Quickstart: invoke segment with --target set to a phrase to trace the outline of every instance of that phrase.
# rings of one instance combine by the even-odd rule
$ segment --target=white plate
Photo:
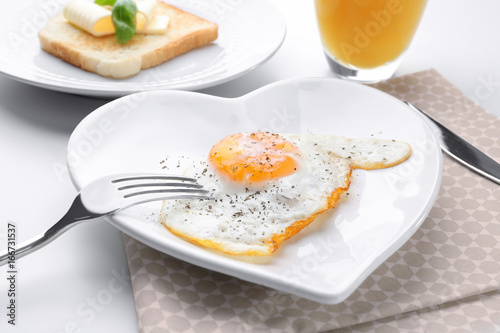
[[[281,47],[286,31],[286,26],[282,15],[265,0],[167,0],[168,3],[217,23],[219,27],[219,37],[213,44],[194,50],[156,67],[142,71],[136,76],[121,81],[102,77],[93,73],[86,72],[42,51],[38,40],[37,31],[45,24],[46,20],[61,11],[64,0],[40,2],[30,6],[13,15],[9,22],[2,23],[2,33],[0,39],[0,73],[20,81],[37,86],[63,92],[102,97],[116,97],[147,90],[170,89],[196,90],[225,82],[247,73],[269,59]]]
[[[306,132],[341,135],[352,137],[371,137],[402,140],[412,145],[413,153],[408,161],[393,168],[371,171],[355,170],[349,194],[334,210],[320,217],[309,227],[287,242],[273,255],[253,262],[240,260],[196,246],[172,235],[156,220],[162,203],[150,204],[127,210],[110,218],[111,223],[124,232],[158,250],[194,264],[324,303],[336,303],[345,299],[378,266],[408,240],[427,216],[437,195],[441,179],[442,159],[440,148],[425,121],[401,102],[377,90],[353,83],[331,79],[294,79],[269,85],[247,95],[234,99],[226,99],[192,92],[174,91],[144,92],[127,96],[109,103],[93,112],[78,125],[70,139],[68,149],[68,162],[73,182],[79,188],[104,175],[123,172],[162,172],[162,159],[183,155],[192,158],[204,158],[213,144],[227,134],[243,131],[268,130],[276,132]]]

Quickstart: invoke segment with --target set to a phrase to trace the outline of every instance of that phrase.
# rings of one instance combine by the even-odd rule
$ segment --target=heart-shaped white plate
[[[80,123],[71,136],[68,147],[68,161],[70,173],[78,189],[104,175],[126,172],[161,172],[163,159],[180,155],[202,159],[206,157],[212,145],[226,135],[235,132],[262,130],[287,133],[312,133],[341,135],[349,137],[371,137],[402,140],[412,145],[413,153],[408,161],[392,168],[372,171],[354,170],[350,192],[335,209],[319,217],[307,228],[291,239],[283,243],[281,248],[270,257],[242,260],[199,247],[174,236],[157,221],[161,203],[141,205],[115,215],[108,220],[120,230],[158,250],[191,263],[323,303],[337,303],[348,297],[370,273],[407,241],[425,219],[437,195],[441,179],[442,157],[439,146],[424,120],[398,100],[375,89],[357,84],[333,79],[293,79],[269,85],[239,98],[225,99],[192,92],[172,91],[152,91],[130,95],[111,102],[94,111]]]

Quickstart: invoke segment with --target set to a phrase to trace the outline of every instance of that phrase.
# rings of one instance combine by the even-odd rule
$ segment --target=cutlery
[[[500,184],[500,164],[460,137],[425,113],[414,105],[406,101],[402,101],[406,104],[413,110],[418,112],[427,119],[434,133],[437,137],[440,143],[442,150],[457,161],[467,167],[485,177],[499,184]]]
[[[48,244],[70,228],[82,222],[94,220],[105,217],[124,209],[139,204],[154,201],[176,199],[196,199],[209,200],[214,198],[206,195],[208,191],[203,189],[201,185],[193,178],[177,176],[133,174],[122,174],[104,177],[93,182],[81,190],[74,200],[66,214],[55,224],[44,233],[39,235],[12,248],[0,252],[0,266],[4,265],[10,261],[18,259]]]

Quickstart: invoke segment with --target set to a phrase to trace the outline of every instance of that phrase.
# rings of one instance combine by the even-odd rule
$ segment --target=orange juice
[[[326,51],[339,62],[347,66],[364,69],[379,67],[398,58],[408,47],[415,33],[428,0],[315,0],[316,11],[321,38]]]

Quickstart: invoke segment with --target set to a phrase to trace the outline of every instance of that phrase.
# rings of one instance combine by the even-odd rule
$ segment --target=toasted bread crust
[[[170,20],[167,33],[163,35],[147,35],[137,34],[125,45],[118,44],[114,35],[100,37],[96,37],[72,25],[60,14],[48,20],[47,24],[39,31],[39,37],[41,48],[45,51],[71,64],[87,71],[96,73],[102,76],[117,78],[125,78],[138,74],[140,70],[156,66],[191,50],[205,45],[218,38],[218,28],[216,24],[167,4],[158,1],[158,14],[167,15]]]

